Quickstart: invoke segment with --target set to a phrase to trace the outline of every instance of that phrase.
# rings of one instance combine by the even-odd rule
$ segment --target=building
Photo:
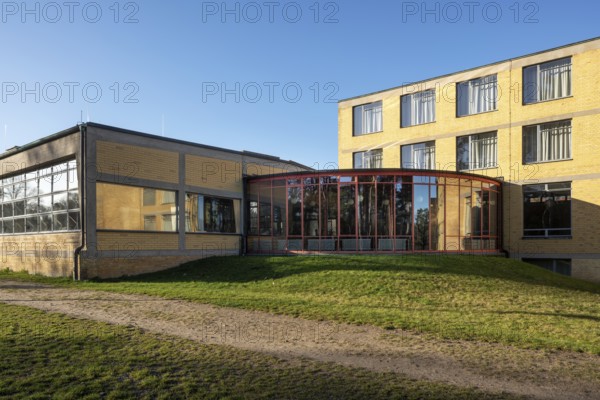
[[[73,276],[77,279],[117,277],[155,271],[211,255],[344,253],[437,253],[507,255],[579,278],[600,281],[600,159],[600,137],[594,133],[600,129],[600,38],[340,101],[339,106],[339,170],[315,171],[297,163],[262,154],[234,151],[135,132],[93,123],[82,124],[0,155],[0,267],[54,276]]]
[[[233,151],[155,136],[87,122],[23,146],[13,148],[0,155],[0,229],[1,251],[0,267],[52,276],[73,276],[77,279],[117,277],[155,271],[211,255],[237,255],[244,252],[244,177],[307,170],[306,166],[261,154]]]
[[[502,194],[502,185],[500,181],[477,175],[454,172],[399,169],[351,169],[345,170],[311,171],[248,178],[247,197],[249,223],[247,227],[247,251],[253,253],[379,253],[383,254],[422,253],[438,253],[501,254],[500,202]]]
[[[600,281],[600,134],[600,96],[600,37],[585,41],[348,99],[339,102],[338,153],[340,168],[402,168],[448,172],[468,172],[502,181],[502,248],[512,257],[522,259],[561,273],[584,279]],[[465,213],[481,200],[473,195],[460,197]],[[451,228],[455,236],[467,238],[472,234],[457,226]],[[440,231],[431,218],[429,231]],[[455,243],[463,247],[469,241]]]

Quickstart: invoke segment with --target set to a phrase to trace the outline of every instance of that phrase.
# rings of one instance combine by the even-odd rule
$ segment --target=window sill
[[[494,110],[486,111],[472,114],[458,115],[457,113],[456,118],[462,118],[479,115],[492,113],[500,111],[498,109],[498,108]]]
[[[574,159],[572,158],[567,158],[565,159],[559,159],[555,160],[541,161],[523,162],[524,165],[529,165],[544,164],[560,162],[567,161],[571,161]]]
[[[232,236],[242,236],[242,234],[240,233],[228,233],[222,232],[224,233],[218,232],[205,232],[207,231],[199,232],[190,232],[186,231],[185,234],[196,235],[216,235],[223,236],[221,235]]]
[[[537,104],[541,104],[550,102],[558,100],[573,98],[575,96],[571,95],[570,96],[566,96],[557,98],[539,101],[532,102],[528,103],[523,102],[523,104],[521,105],[525,106]]]
[[[360,137],[365,136],[372,135],[376,134],[381,133],[384,131],[382,130],[379,131],[366,133],[358,134],[353,133],[352,136],[353,137]]]
[[[572,235],[568,235],[560,236],[556,235],[558,236],[524,236],[520,238],[523,240],[533,240],[537,239],[542,240],[550,240],[554,239],[561,240],[569,240],[573,239]]]
[[[157,234],[178,234],[178,231],[166,231],[144,230],[130,230],[108,229],[98,229],[95,231],[100,232],[122,233],[136,233]]]
[[[403,129],[407,128],[420,126],[434,124],[436,123],[435,119],[434,121],[421,123],[419,124],[410,125],[406,126],[400,125],[400,128]]]

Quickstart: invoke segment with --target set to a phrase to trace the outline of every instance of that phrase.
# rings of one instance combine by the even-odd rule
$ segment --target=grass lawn
[[[71,282],[66,279],[52,279],[5,272],[0,273],[0,279],[26,279],[81,288],[143,294],[272,312],[320,320],[324,319],[359,324],[370,324],[390,329],[399,328],[423,332],[437,338],[472,339],[509,344],[525,348],[560,349],[600,354],[600,285],[585,282],[554,274],[537,267],[514,260],[492,257],[460,256],[358,256],[270,257],[212,257],[163,272],[108,281]]]
[[[272,357],[215,345],[204,345],[181,339],[144,333],[134,328],[80,320],[23,307],[0,304],[0,398],[21,399],[57,398],[61,399],[192,398],[219,399],[225,398],[338,399],[512,399],[509,395],[491,395],[472,389],[462,389],[453,386],[410,380],[394,374],[377,373],[309,361],[289,363]]]

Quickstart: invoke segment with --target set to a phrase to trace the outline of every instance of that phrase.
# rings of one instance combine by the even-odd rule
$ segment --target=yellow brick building
[[[245,177],[307,170],[305,166],[263,154],[235,151],[165,138],[93,123],[85,123],[0,154],[0,267],[53,276],[73,276],[78,279],[115,277],[150,272],[176,266],[184,262],[215,255],[238,255],[244,252],[244,228],[247,218],[243,212]]]
[[[338,156],[340,168],[409,168],[469,172],[503,180],[503,205],[502,210],[503,248],[511,257],[524,259],[555,271],[590,280],[600,281],[600,106],[600,37],[549,50],[340,101],[338,111]]]

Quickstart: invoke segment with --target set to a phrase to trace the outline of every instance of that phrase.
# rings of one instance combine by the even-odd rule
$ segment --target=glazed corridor
[[[499,253],[501,243],[498,225],[500,208],[501,186],[499,181],[469,174],[428,171],[402,170],[374,170],[363,172],[347,170],[282,175],[249,179],[247,185],[247,251],[251,253],[306,252],[484,252]]]

